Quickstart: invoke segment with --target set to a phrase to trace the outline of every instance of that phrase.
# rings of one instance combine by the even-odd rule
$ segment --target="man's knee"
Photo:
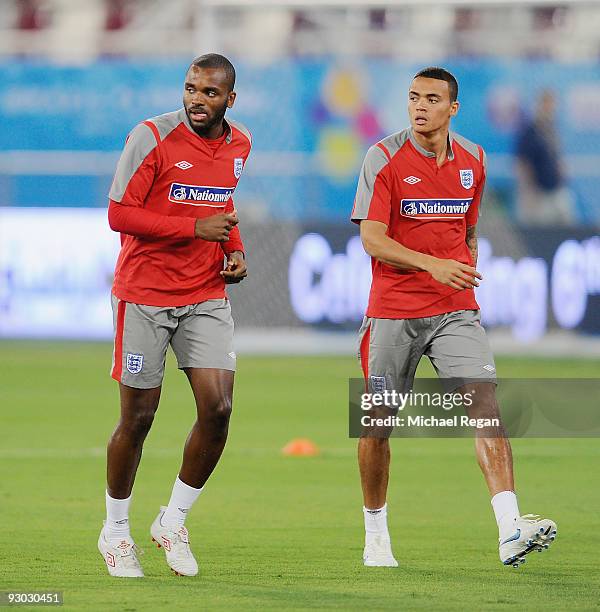
[[[119,424],[119,428],[121,431],[125,431],[132,437],[138,440],[144,440],[151,428],[154,418],[154,412],[146,411],[130,415],[126,418],[122,418]]]
[[[493,383],[473,383],[475,384],[463,386],[459,391],[464,395],[465,399],[464,404],[470,417],[473,418],[499,418],[499,408],[496,397],[496,385]],[[469,397],[469,403],[465,400]]]
[[[494,446],[497,445],[499,439],[504,439],[508,436],[502,420],[499,407],[496,396],[496,385],[493,383],[475,383],[461,388],[463,394],[471,399],[470,405],[465,402],[466,411],[469,418],[476,419],[482,419],[486,421],[492,421],[489,425],[485,423],[474,431],[479,444]]]
[[[207,417],[210,422],[215,433],[226,432],[228,427],[229,422],[232,411],[232,402],[230,397],[226,396],[221,396],[214,399],[207,407],[206,411]]]
[[[150,430],[153,423],[155,412],[150,410],[139,413],[135,416],[129,426],[139,435],[145,437]]]
[[[143,440],[146,436],[151,428],[158,405],[159,396],[155,393],[150,392],[146,390],[137,390],[134,392],[130,392],[128,397],[124,399],[124,403],[120,423],[120,428],[125,430],[133,437]]]

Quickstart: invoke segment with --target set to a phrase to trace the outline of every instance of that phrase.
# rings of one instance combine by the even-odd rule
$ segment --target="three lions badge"
[[[473,169],[462,169],[458,171],[460,175],[461,184],[465,189],[469,189],[473,186],[474,180]]]
[[[234,158],[234,175],[236,179],[240,179],[243,169],[243,165],[244,163],[243,158]]]
[[[126,360],[126,367],[128,371],[132,374],[137,374],[142,371],[144,356],[141,354],[127,353]]]

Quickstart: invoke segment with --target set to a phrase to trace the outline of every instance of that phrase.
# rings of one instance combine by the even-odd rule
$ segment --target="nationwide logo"
[[[401,212],[402,216],[420,219],[436,219],[455,219],[462,218],[467,212],[472,201],[472,198],[465,199],[401,199]]]
[[[169,201],[182,204],[188,204],[198,206],[203,206],[224,207],[234,192],[235,187],[222,187],[206,186],[190,185],[178,183],[172,183],[169,192]]]

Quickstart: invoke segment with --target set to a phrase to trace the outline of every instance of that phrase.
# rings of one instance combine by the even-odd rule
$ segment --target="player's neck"
[[[418,144],[425,150],[435,154],[438,166],[441,166],[446,160],[448,152],[449,142],[449,131],[448,128],[425,134],[419,133],[413,130],[413,136]]]
[[[194,129],[197,135],[204,139],[211,140],[217,140],[223,137],[228,130],[228,126],[224,120],[220,124],[213,126],[206,130],[198,129]]]

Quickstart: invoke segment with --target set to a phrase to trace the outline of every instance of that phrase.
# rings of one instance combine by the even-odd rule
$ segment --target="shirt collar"
[[[435,153],[427,150],[424,148],[416,141],[412,127],[409,130],[409,138],[412,144],[419,153],[426,157],[435,157]],[[452,132],[449,132],[448,139],[448,143],[447,158],[449,162],[454,160],[453,144],[454,140]]]
[[[181,108],[179,112],[179,117],[181,121],[185,125],[188,130],[200,138],[201,138],[194,130],[185,111],[185,108]],[[230,123],[224,117],[224,121],[228,129],[228,133],[224,143],[230,144],[232,140],[233,136],[233,131]]]

